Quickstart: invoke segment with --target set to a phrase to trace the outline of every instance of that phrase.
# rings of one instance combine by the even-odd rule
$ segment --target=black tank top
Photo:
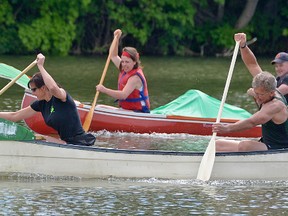
[[[288,148],[288,120],[281,124],[276,124],[271,120],[264,124],[262,124],[262,141],[271,149],[275,149]],[[277,92],[281,95],[281,98],[277,97],[273,97],[281,101],[287,106],[286,100],[281,93]]]

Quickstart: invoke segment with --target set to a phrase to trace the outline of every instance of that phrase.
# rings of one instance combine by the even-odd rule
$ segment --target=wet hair
[[[40,72],[36,72],[38,73],[35,73],[29,81],[27,85],[29,89],[30,87],[30,83],[34,83],[37,88],[41,88],[44,84],[45,85],[42,75]]]
[[[122,53],[125,52],[127,52],[130,56],[130,58],[134,61],[132,62],[136,62],[136,63],[133,68],[134,69],[139,68],[143,68],[141,64],[140,57],[138,52],[135,48],[131,47],[125,47],[122,49]],[[122,64],[120,64],[119,69],[121,72],[122,70]]]
[[[252,85],[253,88],[257,88],[261,87],[265,89],[265,91],[269,92],[274,91],[275,91],[277,86],[277,82],[275,78],[271,73],[264,71],[258,74],[253,78]]]

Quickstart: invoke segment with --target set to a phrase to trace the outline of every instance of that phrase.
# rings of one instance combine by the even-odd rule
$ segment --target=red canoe
[[[112,106],[102,105],[97,105],[95,109],[93,117],[89,131],[94,131],[105,130],[113,132],[118,131],[123,132],[146,133],[185,133],[197,135],[212,135],[212,131],[211,129],[212,125],[217,120],[214,118],[204,118],[169,115],[155,114],[137,113],[135,112],[122,110]],[[46,125],[42,117],[41,113],[37,113],[36,115],[25,120],[25,122],[30,129],[40,134],[51,135],[57,134],[56,131]],[[240,132],[235,132],[227,134],[217,134],[218,136],[241,137],[261,137],[261,127],[258,126],[248,130]],[[89,111],[91,106],[82,104],[76,101],[77,108],[82,122],[83,123]],[[22,103],[22,108],[29,106],[29,105],[37,98],[28,91],[25,91]],[[234,119],[221,119],[221,122],[225,122],[229,123],[239,121]]]

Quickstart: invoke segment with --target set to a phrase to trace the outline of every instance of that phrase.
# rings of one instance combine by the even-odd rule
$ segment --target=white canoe
[[[198,169],[203,153],[155,151],[151,150],[123,150],[58,144],[34,140],[36,141],[0,141],[0,171],[1,175],[8,175],[18,173],[28,174],[26,173],[57,176],[70,176],[85,178],[106,178],[110,177],[123,178],[148,178],[171,179],[195,179],[197,175]],[[211,177],[211,180],[288,180],[288,150],[274,150],[273,151],[240,153],[217,153],[215,162]]]

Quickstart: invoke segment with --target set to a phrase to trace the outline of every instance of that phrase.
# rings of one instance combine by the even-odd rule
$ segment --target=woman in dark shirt
[[[33,75],[31,79],[28,83],[28,87],[31,89],[32,93],[36,96],[38,100],[34,101],[31,105],[18,111],[14,112],[0,112],[0,117],[14,122],[19,121],[32,116],[36,114],[36,112],[41,112],[43,117],[46,124],[51,127],[57,131],[61,139],[67,143],[79,145],[93,145],[96,139],[94,135],[84,132],[76,106],[71,96],[62,88],[58,85],[45,69],[44,66],[45,56],[41,54],[37,54],[37,65],[40,72]]]

